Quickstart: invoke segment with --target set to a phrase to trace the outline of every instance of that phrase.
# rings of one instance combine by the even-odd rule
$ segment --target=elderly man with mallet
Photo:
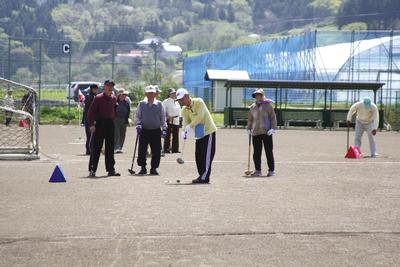
[[[359,148],[361,147],[362,134],[366,131],[369,141],[371,155],[372,159],[378,156],[376,149],[376,145],[375,138],[377,131],[379,123],[379,112],[377,107],[375,103],[373,103],[369,97],[366,97],[352,105],[347,116],[347,120],[348,128],[351,124],[352,116],[356,115],[355,130],[355,146]]]
[[[203,100],[200,98],[191,98],[188,91],[183,88],[177,90],[176,94],[176,98],[183,107],[181,113],[183,120],[184,131],[183,132],[184,144],[189,134],[193,129],[196,141],[195,156],[196,163],[199,176],[191,182],[197,184],[209,183],[213,158],[215,154],[216,138],[216,133],[217,129],[209,111]],[[180,157],[177,161],[181,164],[185,161]],[[183,154],[183,147],[181,152]]]
[[[157,90],[157,86],[150,85],[145,87],[145,91],[146,99],[140,102],[137,107],[136,114],[136,127],[139,138],[138,164],[141,168],[139,175],[143,175],[147,174],[146,164],[146,153],[149,145],[150,145],[152,157],[151,160],[151,164],[150,175],[158,175],[157,169],[160,165],[161,149],[161,137],[166,136],[166,124],[165,111],[160,100],[156,100]]]

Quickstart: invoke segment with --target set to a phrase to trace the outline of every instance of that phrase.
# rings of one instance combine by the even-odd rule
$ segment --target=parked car
[[[71,82],[70,86],[67,87],[67,98],[73,99],[74,101],[78,103],[82,106],[84,102],[85,97],[89,94],[91,84],[97,84],[99,88],[99,93],[103,92],[104,90],[103,83],[87,81],[78,81],[74,82]],[[114,95],[117,95],[119,88],[118,87],[114,87],[113,91]],[[131,100],[128,95],[127,100],[131,104]]]
[[[102,85],[102,83],[89,81],[74,81],[69,84],[66,89],[67,95],[67,99],[72,99],[76,102],[80,102],[83,95],[84,96],[86,95],[82,92],[86,89],[92,84],[97,84],[99,87],[99,89]]]

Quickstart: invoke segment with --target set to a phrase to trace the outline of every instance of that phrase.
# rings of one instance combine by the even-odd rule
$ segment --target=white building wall
[[[214,88],[213,86],[214,97],[213,95],[214,103],[214,112],[222,112],[226,106],[226,89],[224,86],[226,82],[227,81],[214,81],[213,84]],[[243,89],[241,88],[233,88],[232,91],[232,107],[242,107],[244,106],[243,101]],[[229,106],[230,95],[228,95],[228,104]]]

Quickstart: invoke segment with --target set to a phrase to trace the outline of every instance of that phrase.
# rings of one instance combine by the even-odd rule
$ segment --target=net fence
[[[0,79],[0,159],[15,158],[19,156],[28,159],[33,159],[38,157],[39,150],[38,137],[37,108],[37,99],[36,92],[30,87],[1,78]]]
[[[155,65],[152,49],[148,50],[138,47],[137,43],[129,42],[97,41],[78,42],[69,40],[60,40],[33,38],[10,37],[6,40],[0,39],[6,49],[0,50],[0,77],[33,87],[37,92],[39,114],[46,113],[56,110],[60,114],[62,121],[69,121],[71,117],[78,115],[81,111],[71,95],[71,86],[79,81],[86,84],[95,83],[102,83],[108,79],[114,79],[119,88],[133,88],[144,77],[153,77]]]
[[[400,90],[400,31],[354,31],[350,32],[342,31],[315,31],[303,33],[299,35],[275,39],[250,45],[207,53],[199,56],[186,58],[184,62],[184,86],[199,97],[216,96],[215,90],[225,90],[221,88],[215,88],[216,83],[203,79],[207,69],[226,70],[246,70],[251,80],[300,80],[381,82],[386,83],[379,93],[377,101],[380,107],[390,112],[398,101],[397,95]],[[301,105],[318,106],[324,99],[324,90],[296,90],[281,88],[278,97],[282,99],[287,106],[297,106]],[[364,96],[371,96],[371,92],[352,91],[334,91],[331,97],[334,105],[347,107]],[[240,94],[236,94],[236,103],[245,103],[251,100],[251,89],[245,90]],[[271,88],[265,88],[272,99],[276,97],[276,91]]]

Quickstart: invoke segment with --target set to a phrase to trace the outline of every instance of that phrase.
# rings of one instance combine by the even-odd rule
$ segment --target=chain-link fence
[[[94,82],[101,83],[107,79],[113,79],[121,87],[133,87],[141,77],[146,76],[152,77],[155,68],[154,61],[154,54],[151,49],[147,51],[139,48],[136,43],[119,42],[108,42],[90,41],[83,43],[65,40],[59,40],[24,38],[13,37],[8,39],[7,49],[0,54],[0,76],[32,87],[38,92],[40,114],[46,114],[55,109],[59,115],[59,120],[64,121],[79,116],[79,111],[71,93],[70,85],[78,81],[87,83]]]

